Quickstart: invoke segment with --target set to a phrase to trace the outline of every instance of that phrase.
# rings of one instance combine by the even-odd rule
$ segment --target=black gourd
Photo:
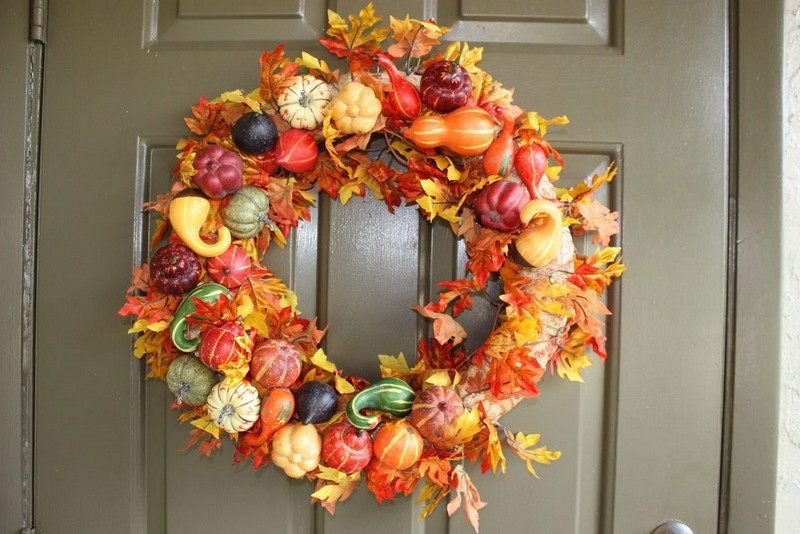
[[[338,404],[338,394],[334,388],[329,384],[317,381],[309,381],[301,386],[297,391],[295,395],[296,403],[296,413],[298,417],[303,424],[313,424],[325,422],[331,418],[336,412]]]

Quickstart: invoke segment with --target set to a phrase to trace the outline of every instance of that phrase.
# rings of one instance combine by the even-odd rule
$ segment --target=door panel
[[[626,275],[610,297],[609,362],[589,368],[583,386],[546,376],[541,397],[522,404],[503,421],[510,429],[541,433],[543,443],[564,453],[560,461],[538,469],[541,480],[533,479],[510,452],[508,473],[473,478],[489,506],[480,514],[483,531],[572,532],[647,532],[668,517],[680,517],[698,532],[713,532],[717,519],[725,284],[726,207],[725,66],[726,2],[628,3],[623,14],[621,0],[520,2],[422,1],[399,4],[386,0],[375,3],[379,13],[436,18],[454,29],[447,37],[486,45],[484,68],[515,90],[518,104],[546,115],[568,114],[573,123],[550,133],[566,160],[564,184],[576,183],[615,161],[621,173],[604,199],[623,213]],[[289,57],[304,49],[323,55],[313,41],[324,30],[326,2],[231,2],[225,6],[203,0],[113,3],[94,0],[79,11],[57,2],[51,6],[44,107],[36,367],[36,520],[42,532],[156,532],[183,533],[228,529],[279,532],[469,532],[460,513],[449,521],[441,510],[423,524],[411,499],[380,505],[362,488],[332,518],[309,505],[309,484],[288,480],[271,467],[253,475],[249,467],[232,467],[230,443],[210,460],[182,452],[189,429],[176,423],[163,383],[142,383],[143,369],[133,358],[124,320],[115,316],[132,264],[144,260],[150,225],[139,209],[142,201],[166,190],[184,115],[198,96],[257,85],[259,51],[285,39]],[[302,225],[283,250],[271,250],[265,263],[298,291],[303,312],[330,326],[326,350],[347,371],[375,378],[378,353],[414,355],[417,337],[429,329],[408,308],[435,295],[435,283],[463,273],[464,251],[443,224],[427,225],[412,208],[390,215],[378,201],[355,199],[344,207],[323,197],[311,223]],[[464,318],[476,344],[491,319],[479,308]],[[342,14],[358,10],[361,2],[341,1],[329,4]]]

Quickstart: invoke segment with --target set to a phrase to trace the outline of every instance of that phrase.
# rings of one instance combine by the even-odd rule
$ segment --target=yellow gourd
[[[294,423],[285,426],[276,432],[272,445],[271,458],[274,464],[284,470],[287,476],[294,478],[300,478],[318,467],[321,451],[321,438],[315,427],[311,424]]]
[[[340,132],[348,134],[361,134],[368,133],[375,125],[381,112],[382,106],[380,101],[375,95],[372,89],[357,81],[353,81],[344,85],[337,96],[332,100],[330,108],[331,112],[331,118],[335,126]]]
[[[216,242],[212,244],[204,242],[200,236],[200,231],[210,211],[210,203],[206,198],[199,196],[190,189],[178,194],[169,204],[169,220],[176,233],[187,246],[198,255],[204,257],[214,257],[223,254],[229,247],[231,243],[231,233],[225,226],[219,228]]]
[[[557,255],[561,245],[562,223],[562,212],[553,202],[542,199],[536,199],[527,203],[520,212],[520,219],[523,224],[528,224],[528,228],[522,231],[515,242],[516,249],[525,261],[531,265],[538,268],[550,263]]]

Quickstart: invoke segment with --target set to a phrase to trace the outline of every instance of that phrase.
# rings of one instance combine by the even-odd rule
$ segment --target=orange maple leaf
[[[620,232],[619,216],[619,212],[611,212],[609,208],[605,206],[595,199],[590,197],[585,197],[584,199],[572,205],[573,211],[578,213],[582,221],[582,229],[587,232],[597,232],[593,238],[593,243],[605,246],[609,244],[611,237]]]
[[[299,69],[299,65],[286,58],[284,54],[284,43],[279,43],[272,52],[265,50],[260,57],[261,71],[260,96],[266,101],[272,101],[287,87],[294,81],[292,79]]]

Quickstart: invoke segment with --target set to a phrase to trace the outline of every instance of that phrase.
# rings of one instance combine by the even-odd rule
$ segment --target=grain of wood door
[[[626,275],[610,303],[617,316],[609,326],[610,361],[590,368],[582,386],[547,376],[539,398],[525,403],[504,420],[511,429],[541,432],[544,443],[563,452],[562,459],[533,478],[510,456],[508,474],[474,478],[489,506],[481,514],[482,532],[587,533],[646,533],[667,518],[679,517],[699,533],[715,532],[718,515],[726,269],[726,1],[626,2],[619,0],[420,0],[401,3],[382,0],[375,3],[380,13],[435,18],[453,29],[446,37],[486,46],[484,68],[515,90],[517,102],[546,116],[568,114],[572,123],[551,133],[566,159],[565,182],[574,183],[615,161],[621,176],[608,191],[611,206],[622,211]],[[321,53],[314,42],[324,29],[326,6],[345,14],[361,7],[356,1],[293,0],[216,2],[205,0],[86,1],[81,3],[51,2],[45,76],[36,336],[35,499],[37,533],[210,533],[214,532],[385,533],[468,533],[461,515],[448,519],[440,512],[424,524],[410,499],[378,506],[366,492],[357,493],[332,519],[310,505],[308,485],[268,469],[258,473],[231,465],[231,444],[211,460],[180,452],[188,432],[177,424],[162,383],[141,384],[142,368],[132,357],[126,321],[116,316],[133,260],[142,261],[148,226],[138,206],[168,186],[176,139],[184,134],[181,118],[198,96],[258,84],[258,52],[285,40],[290,55],[304,48]],[[390,215],[379,202],[356,200],[344,207],[322,200],[312,223],[303,225],[285,250],[268,256],[268,263],[298,291],[305,314],[317,314],[330,325],[327,351],[350,372],[375,377],[377,353],[412,354],[422,325],[408,307],[428,297],[436,280],[455,277],[465,258],[444,227],[422,224],[414,208]],[[479,309],[470,323],[487,323]]]

